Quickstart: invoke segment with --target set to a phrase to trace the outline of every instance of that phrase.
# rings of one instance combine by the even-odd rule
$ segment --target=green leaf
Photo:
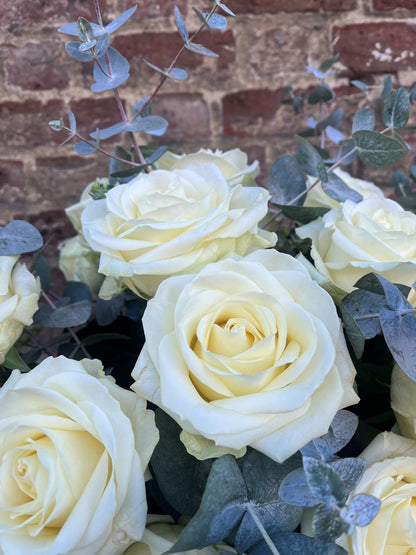
[[[322,102],[325,103],[330,102],[335,99],[335,94],[331,88],[327,85],[319,85],[312,90],[308,97],[308,103],[312,105],[317,104]]]
[[[326,73],[339,58],[339,53],[334,56],[328,59],[327,59],[323,62],[322,62],[318,69],[324,73]]]
[[[353,139],[355,144],[358,149],[358,153],[361,159],[366,163],[375,167],[387,167],[398,161],[403,155],[405,151],[398,141],[376,132],[367,130],[361,130],[353,133]]]
[[[126,81],[129,77],[129,63],[118,51],[111,47],[110,47],[105,55],[99,59],[100,65],[97,63],[94,64],[94,78],[96,82],[91,87],[92,92],[102,92],[116,88]],[[105,73],[104,74],[101,68],[102,67]]]
[[[192,9],[198,17],[204,26],[211,32],[212,32],[212,29],[207,20],[204,13],[203,15],[199,10],[194,7]]]
[[[368,130],[373,131],[375,123],[375,117],[374,110],[370,108],[366,108],[358,111],[355,115],[353,121],[352,130],[353,134],[359,131],[364,130]]]
[[[160,116],[149,116],[136,118],[132,123],[127,124],[126,129],[127,131],[136,132],[143,132],[152,135],[160,136],[164,134],[168,126],[167,120]]]
[[[344,318],[345,309],[354,320],[356,324],[360,329],[365,339],[371,339],[381,332],[379,317],[380,310],[385,306],[386,302],[384,296],[367,290],[359,289],[352,292],[344,297],[341,304],[341,313]],[[348,335],[350,331],[348,328]],[[369,316],[366,318],[362,317]]]
[[[91,292],[89,288],[85,283],[73,281],[69,281],[66,285],[63,292],[63,296],[69,298],[71,303],[75,303],[84,300],[92,301],[92,296]]]
[[[311,537],[295,532],[286,532],[282,533],[271,534],[270,537],[275,546],[278,550],[280,555],[348,555],[346,551],[340,546],[334,543],[322,542],[315,538]],[[264,541],[260,541],[254,548],[249,551],[248,555],[270,555],[270,549]]]
[[[384,80],[383,86],[381,94],[381,97],[383,101],[387,101],[392,92],[393,87],[392,86],[392,80],[390,75],[387,75]]]
[[[331,466],[341,478],[345,487],[347,493],[351,492],[359,482],[363,475],[366,465],[366,461],[361,458],[355,458],[352,457],[348,458],[340,459],[330,463]]]
[[[74,143],[73,147],[76,153],[82,156],[85,155],[89,155],[95,152],[96,152],[96,147],[85,142],[80,142],[75,144]]]
[[[276,204],[277,207],[281,209],[284,214],[288,217],[294,220],[303,224],[306,224],[322,216],[329,211],[329,209],[320,207],[311,207],[288,205]]]
[[[73,58],[79,61],[84,62],[91,62],[94,58],[92,52],[84,52],[80,49],[83,43],[75,41],[70,42],[66,43],[65,48],[68,54]]]
[[[364,352],[365,342],[365,336],[363,332],[351,313],[348,306],[342,303],[340,309],[342,319],[344,326],[344,330],[350,341],[355,355],[359,360]]]
[[[371,495],[365,494],[358,494],[353,497],[349,504],[341,510],[340,516],[346,523],[363,527],[368,525],[377,515],[381,505],[381,500]]]
[[[61,328],[77,326],[85,323],[90,318],[92,306],[90,301],[86,300],[70,304],[67,304],[70,299],[66,298],[56,303],[56,309],[53,309],[50,305],[43,306],[36,312],[33,319],[34,323],[39,324],[44,327],[55,328]]]
[[[303,468],[297,468],[285,477],[280,486],[279,491],[279,495],[286,503],[301,507],[308,508],[316,506],[319,502],[312,493],[307,481],[305,472]]]
[[[380,315],[381,328],[388,347],[396,362],[407,376],[412,380],[416,382],[416,318],[414,312],[406,312],[406,310],[412,310],[410,303],[404,304],[401,310],[395,310],[387,307],[381,310]]]
[[[0,256],[9,255],[16,255],[35,251],[42,247],[43,243],[43,239],[41,235],[35,227],[29,223],[21,220],[14,220],[4,227],[0,227]]]
[[[287,204],[297,196],[306,190],[306,181],[303,173],[296,158],[291,155],[282,155],[277,158],[272,165],[268,181],[268,188],[272,198],[272,202],[283,205]],[[302,205],[305,198],[303,195],[295,204]]]
[[[322,182],[328,182],[328,177],[327,172],[323,161],[316,148],[314,147],[304,139],[302,137],[296,136],[299,149],[297,157],[298,162],[302,169],[308,174],[314,177],[319,177]]]
[[[219,0],[215,0],[216,4],[226,13],[231,16],[235,16],[235,14],[225,5]]]
[[[327,463],[311,457],[303,457],[303,464],[308,484],[311,491],[319,503],[330,503],[333,497],[338,503],[344,502],[346,497],[345,487],[340,477],[334,469]]]
[[[347,186],[347,185],[339,176],[332,172],[328,173],[328,179],[327,183],[322,183],[322,187],[325,193],[335,200],[342,203],[346,200],[350,200],[354,202],[360,202],[363,198],[361,194]]]
[[[17,369],[22,372],[26,372],[30,371],[30,368],[21,357],[16,348],[12,347],[7,353],[5,359],[2,363],[2,365],[11,370]]]
[[[77,25],[78,35],[83,42],[87,42],[87,43],[93,40],[94,38],[94,32],[92,27],[89,21],[82,17],[79,17],[77,21]]]
[[[60,120],[53,120],[48,122],[48,124],[51,128],[52,130],[56,131],[60,131],[63,129],[64,125],[64,123],[63,118],[60,118]]]
[[[390,96],[386,102],[383,113],[383,121],[387,127],[391,127],[395,129],[399,129],[405,126],[409,118],[410,110],[410,104],[409,95],[406,89],[401,87]]]
[[[174,15],[177,28],[182,39],[185,43],[189,40],[189,34],[187,29],[186,24],[180,10],[176,5],[174,8]]]
[[[223,15],[213,13],[209,19],[208,23],[211,28],[219,30],[223,30],[227,28],[227,20]],[[209,15],[205,12],[202,16],[206,17]]]
[[[334,110],[328,117],[321,121],[317,124],[316,129],[319,131],[321,131],[327,127],[330,126],[337,128],[340,124],[342,120],[344,112],[342,108],[337,108],[339,109]]]
[[[185,80],[187,77],[187,73],[185,70],[177,68],[173,68],[169,70],[167,69],[162,69],[144,59],[143,60],[148,66],[169,78],[173,79],[174,80]]]
[[[99,326],[105,326],[109,325],[116,320],[116,319],[120,314],[124,304],[124,297],[123,293],[118,295],[114,295],[110,300],[104,300],[98,297],[95,307],[95,315],[97,322]]]

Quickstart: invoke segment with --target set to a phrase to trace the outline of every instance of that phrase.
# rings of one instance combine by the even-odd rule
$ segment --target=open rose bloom
[[[160,283],[169,276],[196,272],[210,262],[216,261],[234,253],[243,255],[259,248],[273,246],[276,242],[275,234],[260,229],[257,224],[267,213],[267,203],[270,196],[266,190],[258,187],[229,186],[221,170],[214,164],[208,163],[194,167],[169,171],[156,169],[148,174],[142,173],[126,184],[116,186],[108,192],[105,199],[89,202],[82,212],[81,220],[83,233],[91,248],[100,253],[99,271],[109,278],[104,284],[100,296],[110,297],[119,290],[122,283],[141,296],[152,297]]]
[[[355,371],[347,350],[334,303],[328,294],[313,281],[300,262],[291,257],[272,250],[259,250],[243,258],[229,259],[208,265],[198,273],[169,278],[162,283],[153,299],[149,302],[143,318],[146,342],[133,373],[135,383],[132,387],[141,396],[158,405],[177,421],[184,431],[181,439],[189,446],[202,438],[206,449],[201,458],[214,455],[205,444],[225,447],[231,452],[251,446],[277,461],[283,461],[312,439],[326,433],[335,414],[340,408],[356,403],[358,399],[353,389]]]
[[[136,395],[117,386],[112,378],[106,377],[98,360],[75,361],[64,357],[50,357],[23,376],[16,369],[0,391],[0,553],[7,555],[55,555],[59,554],[88,555],[116,555],[123,552],[130,543],[141,539],[145,525],[147,509],[144,482],[145,471],[158,437],[153,415]]]
[[[332,284],[339,298],[353,290],[356,282],[367,273],[374,272],[393,282],[411,286],[416,278],[416,215],[403,209],[399,204],[389,199],[378,199],[374,198],[355,203],[347,200],[340,209],[331,210],[322,217],[298,228],[296,232],[303,239],[310,238],[312,242],[311,254],[315,267],[313,268],[304,257],[302,259],[316,280],[329,290]]]

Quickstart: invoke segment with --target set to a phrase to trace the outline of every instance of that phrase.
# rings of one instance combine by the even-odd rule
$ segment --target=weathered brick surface
[[[179,8],[184,16],[188,13],[188,5],[187,0],[165,0],[162,2],[158,2],[154,0],[141,0],[140,2],[136,2],[137,6],[136,15],[145,18],[168,17],[173,15],[175,4]],[[119,10],[123,11],[136,4],[130,0],[122,0],[119,5]]]
[[[321,10],[340,11],[353,10],[356,6],[356,0],[294,0],[290,1],[284,0],[228,0],[226,5],[232,9],[235,13],[248,13],[257,14],[270,13],[275,14],[281,12],[306,12],[311,11],[315,12]]]
[[[180,94],[162,94],[155,98],[153,105],[154,113],[159,115],[167,119],[169,123],[168,129],[162,140],[163,144],[170,141],[184,141],[206,139],[211,136],[209,111],[206,103],[201,94],[178,93]]]
[[[404,22],[396,23],[368,23],[348,25],[344,27],[336,27],[332,30],[335,44],[335,52],[340,53],[340,59],[352,73],[358,74],[375,73],[387,73],[416,68],[416,54],[414,47],[416,40],[416,25],[408,24]]]
[[[0,160],[0,195],[1,193],[1,189],[6,186],[15,187],[19,189],[23,188],[25,183],[24,174],[24,167],[22,161],[12,160]]]
[[[381,11],[391,11],[397,8],[405,8],[411,10],[416,10],[416,4],[415,0],[373,0],[374,8]]]

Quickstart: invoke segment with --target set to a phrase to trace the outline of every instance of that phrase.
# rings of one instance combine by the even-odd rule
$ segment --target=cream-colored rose
[[[90,194],[93,186],[97,183],[107,186],[109,182],[108,178],[97,178],[96,180],[88,184],[81,194],[80,201],[76,203],[65,209],[67,215],[74,227],[76,231],[82,235],[81,218],[82,213],[86,206],[90,204],[94,200]]]
[[[213,164],[201,164],[197,169],[185,169],[169,171],[156,170],[148,174],[142,173],[128,183],[111,189],[105,199],[93,201],[84,209],[81,220],[83,233],[91,248],[101,253],[99,271],[114,281],[122,282],[136,293],[145,297],[153,296],[159,284],[169,276],[195,272],[204,267],[207,263],[221,259],[234,252],[243,255],[259,248],[273,246],[276,241],[276,234],[258,229],[258,222],[267,214],[268,191],[258,187],[230,186],[219,169]],[[117,289],[116,283],[111,293],[115,293]]]
[[[73,281],[85,283],[93,294],[97,296],[105,276],[98,272],[99,254],[91,249],[81,236],[77,235],[75,237],[68,239],[61,245],[59,257],[59,267],[64,274],[67,281]]]
[[[5,555],[117,555],[124,552],[128,545],[141,539],[145,526],[147,509],[144,481],[144,473],[158,437],[153,414],[135,394],[117,386],[111,377],[106,377],[98,360],[76,361],[62,357],[47,358],[31,371],[22,375],[15,369],[0,391],[0,552]]]
[[[378,435],[370,444],[360,456],[367,461],[367,467],[361,480],[351,495],[363,494],[369,494],[379,498],[382,502],[379,512],[372,522],[366,527],[355,527],[353,534],[349,536],[343,536],[340,542],[350,555],[414,555],[416,551],[416,442],[390,432],[385,432]]]
[[[184,527],[178,524],[174,524],[173,520],[169,516],[153,515],[148,515],[147,524],[142,540],[138,543],[134,544],[128,548],[124,555],[161,555],[170,549],[177,541]],[[213,547],[207,547],[200,550],[195,549],[186,552],[187,555],[218,555],[218,551]],[[176,552],[180,555],[185,555],[183,552]]]
[[[399,204],[389,199],[370,199],[355,203],[347,200],[340,209],[330,211],[320,218],[298,228],[296,232],[303,239],[310,238],[312,242],[311,256],[316,267],[310,269],[312,274],[316,268],[316,277],[324,288],[326,282],[338,288],[340,297],[353,290],[355,282],[367,273],[374,272],[395,283],[412,285],[416,278],[416,215],[403,209]],[[301,259],[307,266],[311,266],[305,259]]]
[[[363,199],[376,198],[385,198],[385,196],[381,189],[371,182],[352,177],[349,173],[339,168],[334,168],[333,173],[343,180],[346,185],[350,188],[362,195]],[[332,198],[325,193],[320,182],[307,193],[304,206],[309,207],[335,208],[337,209],[341,207],[341,203]],[[309,187],[317,180],[315,178],[309,175],[305,186]]]
[[[19,256],[0,256],[0,364],[4,361],[6,354],[22,334],[24,327],[32,324],[34,314],[38,308],[38,301],[40,293],[40,281],[31,274],[24,264],[17,263]]]
[[[201,149],[195,153],[179,155],[173,153],[169,151],[164,154],[156,163],[157,168],[167,170],[182,169],[189,166],[196,166],[207,163],[213,163],[221,170],[229,185],[233,186],[239,184],[246,186],[256,186],[255,179],[260,172],[258,160],[249,165],[247,154],[237,148],[224,152],[220,150],[213,151],[209,149]]]
[[[310,440],[326,433],[335,413],[341,408],[357,402],[353,387],[355,371],[347,350],[334,303],[328,294],[312,280],[302,265],[292,257],[273,250],[259,250],[245,257],[230,258],[207,266],[197,274],[172,277],[162,283],[155,296],[148,304],[143,319],[146,342],[132,374],[135,381],[133,388],[138,394],[161,407],[184,428],[180,438],[187,446],[203,436],[201,459],[210,455],[209,442],[232,452],[251,446],[277,461],[283,461]]]

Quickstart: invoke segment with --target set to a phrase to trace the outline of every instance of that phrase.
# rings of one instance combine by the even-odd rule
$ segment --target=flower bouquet
[[[152,101],[167,79],[186,80],[186,72],[177,65],[184,49],[197,55],[216,56],[196,40],[201,29],[224,29],[234,14],[221,0],[213,1],[207,14],[193,8],[201,27],[191,34],[178,7],[173,12],[183,45],[167,69],[146,63],[161,75],[157,88],[127,113],[117,90],[129,77],[129,63],[110,43],[111,35],[135,13],[132,7],[104,26],[98,0],[94,0],[95,23],[82,17],[58,30],[74,37],[65,48],[76,61],[93,63],[93,92],[113,91],[121,122],[82,137],[74,113],[50,122],[51,129],[65,133],[79,155],[99,153],[109,156],[109,175],[88,184],[79,201],[66,210],[77,234],[61,245],[59,265],[68,280],[60,296],[51,287],[47,245],[33,225],[17,219],[0,230],[0,486],[0,553],[7,555],[121,555],[176,553],[191,551],[245,553],[249,555],[336,554],[373,555],[411,553],[416,549],[416,292],[416,234],[415,195],[416,167],[409,176],[397,170],[393,175],[394,201],[373,184],[354,178],[342,168],[358,156],[364,163],[383,168],[397,162],[409,147],[397,132],[406,125],[416,92],[394,87],[386,78],[382,92],[384,129],[378,133],[373,108],[365,108],[355,113],[350,140],[340,133],[341,111],[308,121],[308,130],[297,136],[298,153],[279,156],[271,167],[267,188],[255,184],[260,167],[237,148],[226,152],[206,150],[183,154],[141,139],[163,135],[169,122],[151,112]],[[320,82],[313,90],[297,92],[288,86],[285,102],[302,114],[304,101],[329,109],[335,93],[327,83],[337,56],[309,70]],[[104,140],[120,135],[121,144],[107,152]],[[367,84],[354,82],[365,93]]]

